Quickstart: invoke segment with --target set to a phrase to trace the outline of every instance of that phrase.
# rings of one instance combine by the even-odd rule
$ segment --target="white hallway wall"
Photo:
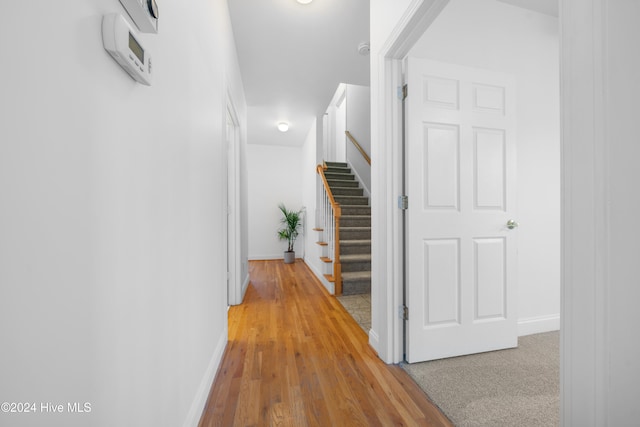
[[[519,331],[520,335],[558,329],[560,319],[560,143],[559,82],[559,55],[558,22],[556,18],[491,0],[452,0],[412,49],[410,55],[451,63],[509,73],[516,77],[517,143],[518,173],[517,177],[518,195],[517,205],[518,237],[518,307]]]
[[[148,88],[134,83],[103,49],[100,30],[103,13],[124,12],[118,0],[70,0],[62,2],[39,2],[37,14],[29,2],[5,2],[0,8],[0,51],[17,65],[3,68],[0,79],[0,273],[0,337],[0,400],[12,402],[91,402],[90,414],[0,414],[0,426],[170,426],[195,425],[227,339],[227,321],[223,234],[225,110],[227,91],[233,95],[244,130],[246,111],[225,0],[196,0],[187,7],[177,1],[163,1],[160,34],[140,36],[154,56],[154,85]]]
[[[283,202],[288,209],[301,209],[304,205],[303,196],[303,149],[299,147],[264,145],[252,143],[247,146],[248,175],[249,259],[281,259],[286,248],[286,242],[278,239],[277,232],[281,225],[280,220],[283,216],[277,206]],[[299,236],[294,249],[298,258],[304,255],[304,236]],[[311,174],[313,170],[304,172]]]
[[[346,89],[347,93],[347,109],[346,116],[347,128],[358,142],[367,155],[371,158],[371,131],[370,108],[370,88],[366,86],[352,85],[347,85]],[[361,184],[365,189],[365,194],[370,196],[371,186],[371,167],[366,161],[364,157],[351,142],[347,140],[347,159],[356,172]]]

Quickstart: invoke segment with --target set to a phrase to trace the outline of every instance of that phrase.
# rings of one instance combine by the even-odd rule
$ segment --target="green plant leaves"
[[[283,224],[283,228],[279,229],[277,233],[281,240],[287,240],[288,244],[287,252],[293,251],[294,244],[299,232],[300,227],[302,226],[302,217],[301,210],[298,211],[288,210],[283,203],[277,205],[283,215],[280,222]]]

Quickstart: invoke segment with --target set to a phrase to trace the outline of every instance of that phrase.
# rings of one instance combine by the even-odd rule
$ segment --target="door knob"
[[[513,229],[519,226],[519,224],[515,221],[511,219],[507,221],[507,225],[506,223],[508,229]]]

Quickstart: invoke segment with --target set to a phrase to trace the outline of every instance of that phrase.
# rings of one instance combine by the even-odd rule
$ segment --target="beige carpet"
[[[457,427],[518,427],[559,426],[559,332],[551,332],[521,337],[518,348],[421,363],[401,365],[417,383],[451,420]]]
[[[371,327],[371,296],[369,292],[368,294],[344,295],[338,296],[336,297],[354,319],[365,331],[368,334]]]

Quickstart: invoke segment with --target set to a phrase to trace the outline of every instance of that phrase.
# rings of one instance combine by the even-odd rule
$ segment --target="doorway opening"
[[[378,96],[385,106],[384,119],[378,121],[378,135],[395,142],[382,147],[379,156],[387,159],[374,174],[389,183],[382,194],[378,189],[378,197],[389,200],[401,192],[401,182],[404,174],[401,162],[404,158],[399,142],[402,135],[402,111],[393,89],[402,87],[404,74],[403,63],[406,57],[416,56],[452,64],[514,74],[516,78],[517,109],[527,117],[517,119],[518,183],[524,188],[516,199],[522,216],[504,219],[503,226],[511,218],[522,225],[516,232],[520,241],[517,277],[522,278],[516,301],[519,311],[516,334],[520,336],[560,329],[560,199],[559,40],[557,19],[498,2],[487,2],[474,6],[462,1],[435,1],[422,3],[395,39],[388,42],[382,53],[381,75],[386,91]],[[379,322],[380,340],[377,347],[382,358],[396,364],[404,359],[403,344],[404,321],[398,315],[398,308],[406,304],[409,308],[409,317],[424,322],[425,310],[413,310],[411,306],[425,301],[410,295],[406,302],[402,294],[402,261],[404,257],[402,233],[402,212],[382,207],[375,210],[378,215],[377,245],[378,255],[374,260],[374,323]],[[442,86],[430,88],[435,92],[425,93],[423,89],[409,86],[409,96],[428,97],[443,104],[460,99],[448,99],[447,82],[441,80]],[[451,262],[460,253],[452,249],[456,242],[439,240],[431,249]],[[527,25],[537,21],[542,38],[534,43],[535,51],[531,53],[528,39],[519,37]],[[450,311],[443,311],[441,306],[433,307],[437,321],[457,315],[455,304],[449,304]],[[498,240],[487,243],[484,247],[499,259]],[[476,91],[476,102],[481,96],[480,103],[500,98]],[[429,119],[436,131],[442,131],[444,119]],[[512,49],[509,58],[522,64],[507,64],[502,54]],[[419,198],[412,196],[409,188],[409,206],[413,203],[424,207]],[[535,109],[546,109],[544,121],[535,117]],[[489,26],[480,34],[471,30],[488,22]],[[520,21],[503,19],[510,14],[522,16]],[[469,6],[482,8],[491,3],[491,10],[469,10]],[[543,90],[544,81],[554,78],[552,85]],[[536,99],[543,96],[554,98],[550,103]],[[544,71],[536,70],[536,61],[544,64]],[[457,301],[458,295],[450,294],[449,302]],[[549,305],[535,298],[546,298],[552,301]],[[458,279],[443,274],[456,268],[451,268],[442,274],[454,282]],[[502,40],[495,43],[487,40],[493,37]],[[408,179],[410,188],[416,177]],[[500,145],[486,142],[485,147]],[[492,309],[500,309],[489,300]],[[506,28],[508,37],[499,31]],[[535,63],[526,69],[529,60]],[[475,320],[490,322],[489,318]],[[540,80],[532,84],[534,76]],[[473,149],[469,155],[477,156]]]
[[[378,118],[371,121],[378,126],[374,131],[390,143],[381,146],[379,156],[385,160],[374,165],[373,176],[379,177],[376,199],[390,199],[401,193],[401,184],[403,176],[401,161],[402,105],[392,88],[401,88],[403,84],[403,60],[425,46],[434,56],[435,60],[490,69],[501,60],[491,46],[480,49],[471,45],[470,52],[456,52],[454,45],[442,43],[442,34],[429,46],[429,36],[442,31],[442,27],[447,27],[457,34],[457,43],[470,42],[462,36],[477,16],[466,9],[470,2],[433,1],[422,3],[406,21],[406,26],[393,40],[389,40],[382,52],[381,76],[388,90],[378,95],[385,107]],[[531,228],[552,225],[553,229],[547,232],[549,246],[536,247],[534,252],[555,252],[552,268],[546,265],[542,269],[557,269],[549,273],[557,276],[552,285],[557,291],[554,314],[547,316],[536,316],[521,312],[518,327],[520,336],[559,328],[559,249],[560,231],[559,180],[560,172],[558,47],[559,43],[557,19],[499,2],[482,2],[494,4],[493,27],[486,30],[487,37],[502,37],[499,20],[509,13],[519,12],[525,21],[539,19],[548,21],[543,27],[547,33],[544,40],[538,44],[552,43],[547,55],[556,62],[547,66],[545,73],[552,75],[555,87],[546,90],[554,99],[552,104],[542,106],[548,110],[544,129],[535,121],[522,126],[518,123],[517,136],[526,135],[526,145],[518,144],[518,167],[526,169],[525,174],[520,173],[518,183],[530,193],[534,187],[540,193],[540,188],[530,170],[539,168],[548,176],[544,190],[554,205],[548,209],[544,219],[530,213],[525,222],[519,217],[521,240],[524,228]],[[374,323],[382,319],[380,326],[374,328],[380,332],[379,353],[387,362],[396,363],[402,360],[402,340],[403,322],[398,315],[398,307],[402,307],[402,268],[402,210],[383,206],[373,207],[378,216],[376,236],[378,253],[374,261]],[[526,62],[529,51],[512,36],[510,41],[519,52],[515,60]],[[530,114],[541,106],[536,103],[524,104],[524,114]],[[540,89],[533,86],[515,91],[519,97]],[[459,19],[461,4],[469,20],[455,24],[455,19]],[[547,152],[539,152],[538,141],[548,143]],[[518,204],[530,208],[531,200],[518,199]],[[499,69],[499,71],[516,74],[517,80],[523,77],[509,69]],[[474,59],[476,64],[460,64],[469,58]],[[519,255],[521,260],[531,256],[525,251]],[[525,272],[537,278],[536,271],[530,269]],[[433,49],[433,43],[438,44],[442,50]],[[424,96],[418,87],[416,96]],[[532,200],[540,200],[540,194],[536,194]],[[478,38],[479,34],[471,33],[471,38]],[[533,67],[530,74],[540,73]],[[549,132],[555,133],[552,139],[548,137]],[[520,110],[523,102],[518,98]],[[391,283],[388,287],[378,284]]]

